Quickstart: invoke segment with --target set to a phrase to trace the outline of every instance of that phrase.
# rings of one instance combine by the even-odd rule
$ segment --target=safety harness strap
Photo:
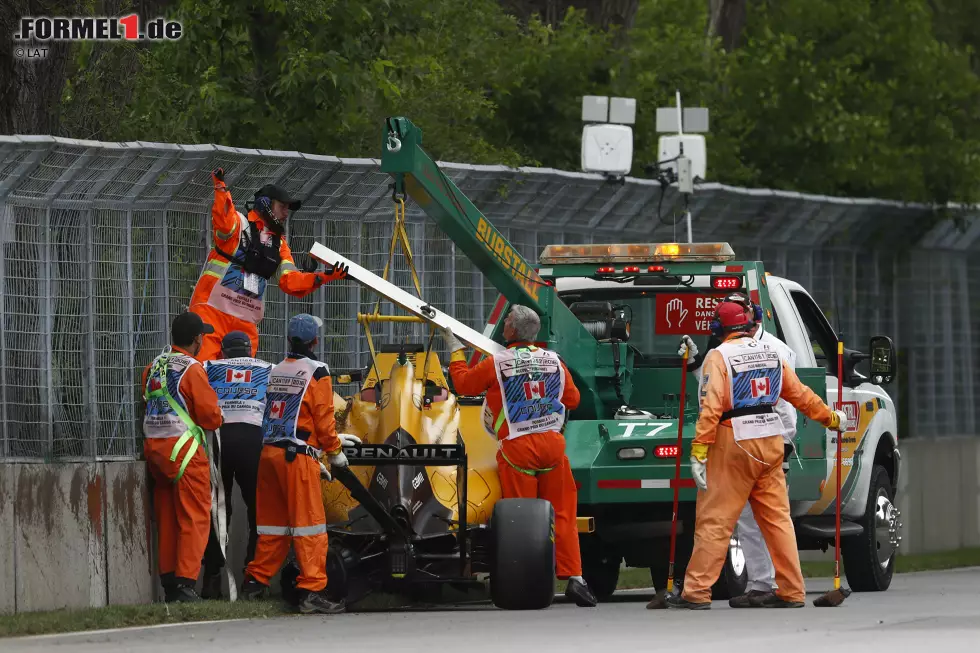
[[[167,351],[155,362],[149,376],[151,377],[158,374],[160,381],[160,389],[151,391],[147,388],[144,389],[144,398],[148,400],[164,396],[170,407],[188,429],[178,438],[170,457],[171,462],[175,462],[180,451],[189,440],[193,441],[183,459],[177,475],[174,480],[175,484],[180,480],[193,456],[202,444],[207,454],[207,444],[203,429],[196,425],[186,411],[176,400],[168,390],[167,383],[167,368],[172,352]]]
[[[540,474],[552,471],[556,467],[552,467],[540,469],[528,469],[518,466],[508,459],[502,447],[500,449],[500,454],[508,465],[517,471],[523,474],[534,477]]]
[[[725,411],[721,416],[720,421],[726,421],[734,418],[746,416],[773,413],[775,409],[770,405],[762,405],[742,408]]]

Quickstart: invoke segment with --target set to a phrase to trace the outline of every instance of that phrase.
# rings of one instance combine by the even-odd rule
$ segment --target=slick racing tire
[[[535,610],[549,607],[553,601],[555,592],[555,518],[552,503],[539,499],[501,499],[495,505],[490,523],[491,551],[490,582],[491,598],[495,606],[509,610]]]
[[[886,470],[880,465],[875,465],[872,471],[869,493],[865,514],[860,520],[865,530],[861,535],[843,538],[841,544],[841,552],[846,579],[851,589],[860,592],[883,591],[888,589],[892,580],[897,549],[896,540],[891,531],[898,519],[893,502],[894,492]]]

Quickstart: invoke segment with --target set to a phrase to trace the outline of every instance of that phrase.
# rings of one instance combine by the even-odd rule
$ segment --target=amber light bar
[[[650,243],[648,244],[598,244],[576,245],[547,245],[539,259],[542,264],[595,263],[613,263],[622,262],[631,263],[673,261],[727,261],[735,258],[734,252],[728,243]]]

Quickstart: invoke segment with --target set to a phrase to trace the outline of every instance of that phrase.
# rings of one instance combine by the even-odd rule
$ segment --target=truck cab
[[[740,261],[727,243],[608,245],[551,245],[542,252],[538,274],[555,288],[558,297],[600,343],[594,368],[607,411],[588,406],[573,413],[565,429],[567,452],[579,490],[579,517],[592,517],[580,535],[586,579],[600,597],[613,593],[621,565],[650,568],[654,586],[665,587],[680,409],[685,412],[682,441],[677,577],[682,578],[693,542],[695,492],[688,462],[698,411],[696,374],[683,370],[677,351],[681,335],[690,335],[702,353],[709,349],[710,323],[718,300],[733,291],[743,292],[763,309],[762,327],[796,352],[796,372],[828,405],[837,405],[837,336],[820,307],[799,283],[767,274],[761,261]],[[849,419],[842,443],[842,553],[849,585],[857,591],[887,590],[893,572],[900,517],[894,502],[900,471],[895,405],[882,387],[894,374],[894,349],[889,338],[877,337],[867,347],[875,354],[870,375],[860,373],[857,366],[873,357],[856,350],[845,349],[843,410]],[[834,544],[836,434],[800,415],[788,480],[792,511],[800,549],[826,549]],[[741,593],[747,581],[736,529],[726,565],[715,589],[716,599]],[[681,374],[688,374],[684,401],[680,398]]]

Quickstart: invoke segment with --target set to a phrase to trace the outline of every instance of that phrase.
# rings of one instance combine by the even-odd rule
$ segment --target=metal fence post
[[[94,461],[98,455],[99,418],[97,373],[96,372],[97,355],[95,333],[95,317],[96,259],[94,251],[95,209],[91,208],[82,214],[88,216],[86,232],[86,236],[88,289],[86,305],[87,311],[87,342],[86,347],[88,355],[82,357],[83,362],[88,359],[87,382],[83,392],[84,401],[89,418],[89,432],[83,443],[83,457],[91,457]]]
[[[43,227],[42,260],[45,298],[41,301],[44,335],[44,355],[45,369],[44,386],[41,393],[44,398],[44,404],[47,408],[46,412],[47,420],[46,434],[47,438],[47,451],[41,452],[40,457],[50,459],[54,454],[54,416],[53,375],[52,371],[54,319],[52,302],[53,288],[52,278],[51,235],[51,213],[52,209],[49,204],[45,209],[45,215]]]
[[[6,241],[8,216],[12,213],[12,207],[4,201],[0,209],[0,419],[2,419],[2,444],[0,444],[0,457],[6,457],[11,455],[8,427],[7,392],[6,360],[8,355],[5,335],[6,331],[6,309],[5,305],[6,285],[5,256],[5,245]]]
[[[137,336],[134,323],[135,297],[133,267],[133,211],[130,207],[126,212],[125,237],[127,288],[125,299],[126,309],[126,315],[125,320],[127,332],[125,340],[127,368],[125,376],[127,386],[124,395],[129,408],[125,411],[128,417],[126,431],[126,454],[132,456],[136,456],[136,434],[129,429],[134,429],[136,399],[135,395],[136,371],[135,351],[136,345],[135,340]]]

